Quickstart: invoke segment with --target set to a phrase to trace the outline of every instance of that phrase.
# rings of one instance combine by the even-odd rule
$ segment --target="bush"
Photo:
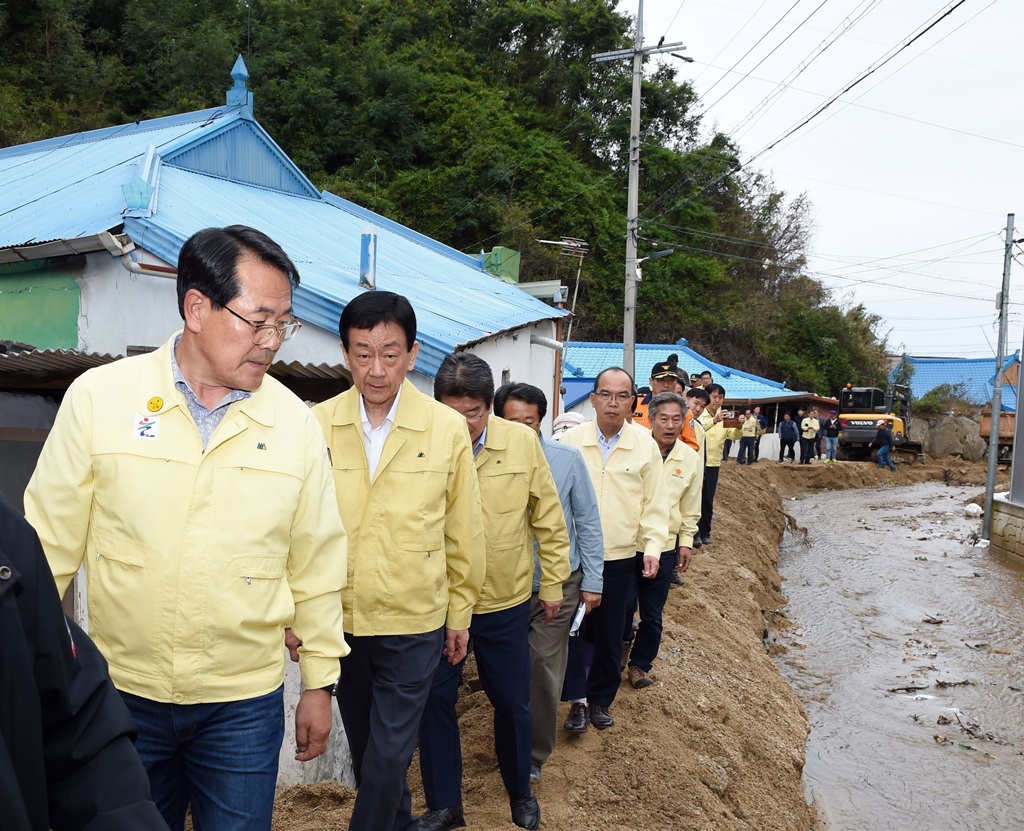
[[[968,400],[965,385],[961,382],[950,384],[940,384],[915,401],[914,406],[915,413],[922,415],[936,415],[952,411],[962,413],[975,409],[975,405]]]

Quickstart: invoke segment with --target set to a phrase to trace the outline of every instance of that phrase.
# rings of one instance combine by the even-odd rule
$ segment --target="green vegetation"
[[[575,236],[589,241],[574,338],[621,341],[630,65],[593,62],[591,54],[630,46],[632,22],[608,0],[255,0],[250,11],[236,0],[133,0],[13,0],[0,5],[0,146],[119,123],[221,104],[235,55],[246,55],[258,119],[316,184],[470,253],[502,245],[522,251],[522,280],[573,278],[570,261],[535,240]],[[640,255],[671,246],[676,254],[647,264],[638,293],[637,341],[671,343],[681,337],[713,359],[819,393],[835,393],[848,378],[883,375],[884,345],[874,333],[878,320],[861,307],[839,308],[804,266],[812,209],[805,197],[781,193],[764,173],[740,167],[740,151],[727,135],[703,133],[694,90],[669,63],[651,63],[646,67],[643,110]]]
[[[959,382],[951,384],[940,384],[926,393],[914,402],[915,413],[920,415],[945,413],[951,411],[962,414],[978,410],[977,406],[968,400],[967,392],[963,383]]]

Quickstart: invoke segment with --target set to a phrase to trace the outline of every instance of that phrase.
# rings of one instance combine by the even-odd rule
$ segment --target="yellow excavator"
[[[924,461],[923,446],[918,442],[912,441],[909,434],[909,425],[912,409],[912,398],[910,389],[907,385],[890,384],[886,390],[874,387],[855,387],[848,383],[840,394],[838,456],[840,460],[869,460],[872,455],[871,443],[877,434],[877,420],[885,420],[895,439],[893,456],[906,463]]]

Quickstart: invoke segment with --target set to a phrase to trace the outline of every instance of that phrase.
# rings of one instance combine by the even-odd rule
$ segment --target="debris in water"
[[[900,692],[915,692],[926,689],[930,686],[926,684],[924,685],[910,685],[890,688],[886,691],[893,693]]]
[[[923,622],[934,625],[938,625],[943,623],[944,619],[937,617],[933,615],[927,615],[923,620]]]
[[[936,680],[936,687],[941,689],[944,688],[948,688],[971,685],[972,686],[976,686],[978,682],[971,680],[948,681],[940,680]]]
[[[952,724],[953,720],[947,716],[943,715],[939,715],[936,724],[944,726]]]
[[[990,644],[983,642],[971,643],[965,642],[965,644],[968,648],[975,649],[988,649]]]

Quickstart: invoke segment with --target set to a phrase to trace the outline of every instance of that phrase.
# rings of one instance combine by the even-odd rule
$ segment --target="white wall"
[[[173,278],[133,274],[123,267],[120,260],[103,251],[87,255],[84,272],[77,282],[80,288],[79,347],[86,351],[124,356],[128,345],[161,346],[173,333],[183,327],[177,310],[176,283]],[[147,261],[155,263],[155,258],[147,254]]]
[[[507,381],[528,383],[541,388],[548,400],[548,414],[542,426],[545,435],[550,435],[552,414],[555,400],[560,399],[554,385],[559,353],[546,346],[531,344],[531,335],[535,334],[550,339],[555,338],[556,326],[555,321],[541,321],[514,332],[501,334],[475,345],[468,350],[482,358],[491,366],[496,388],[504,383],[507,375]]]

